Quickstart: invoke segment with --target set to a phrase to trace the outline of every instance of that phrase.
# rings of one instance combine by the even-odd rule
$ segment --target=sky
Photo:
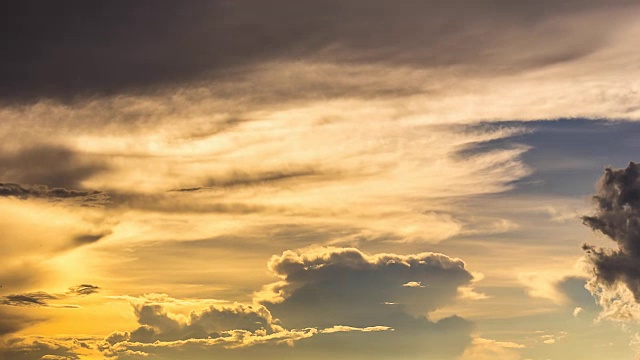
[[[0,359],[136,359],[563,360],[640,359],[640,164],[640,78],[640,5],[637,1],[381,0],[40,1],[25,0],[4,4],[0,81]]]

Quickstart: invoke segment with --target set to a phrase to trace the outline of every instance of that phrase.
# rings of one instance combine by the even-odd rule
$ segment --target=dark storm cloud
[[[9,295],[0,297],[0,305],[5,305],[23,307],[35,306],[46,307],[53,307],[76,308],[79,306],[75,305],[63,305],[51,304],[52,301],[68,299],[79,296],[84,296],[93,294],[98,292],[100,288],[98,286],[87,284],[83,284],[78,286],[72,287],[66,292],[53,294],[42,291]]]
[[[258,0],[220,1],[113,1],[96,3],[76,0],[62,3],[30,1],[11,2],[4,7],[4,29],[0,38],[7,49],[0,63],[0,97],[6,99],[33,99],[37,97],[72,98],[78,95],[114,93],[156,85],[196,80],[208,75],[219,77],[237,75],[245,65],[274,60],[316,58],[321,60],[371,62],[390,61],[424,66],[478,63],[503,68],[537,65],[567,60],[587,54],[603,42],[613,24],[597,24],[572,30],[562,24],[562,16],[634,3],[626,0],[608,1],[523,1],[489,0],[472,2],[459,0],[406,1],[399,5],[388,1],[338,0],[319,1],[303,0],[279,0],[266,2]]]
[[[618,283],[623,284],[633,293],[636,301],[640,302],[640,166],[632,161],[626,168],[622,169],[607,168],[604,175],[599,182],[596,195],[594,197],[595,215],[583,217],[584,224],[608,237],[618,245],[616,249],[604,249],[585,244],[583,248],[587,251],[589,259],[594,267],[594,273],[596,281],[603,286],[610,287]]]
[[[66,148],[52,145],[38,145],[38,146],[23,148],[16,151],[4,151],[0,158],[0,179],[11,183],[4,183],[0,190],[4,194],[16,196],[31,196],[68,197],[81,196],[79,192],[65,189],[82,189],[81,182],[96,174],[106,170],[106,166],[100,163],[93,162]],[[40,184],[44,187],[32,186],[20,186],[13,183],[26,184]],[[90,191],[87,195],[91,195]]]

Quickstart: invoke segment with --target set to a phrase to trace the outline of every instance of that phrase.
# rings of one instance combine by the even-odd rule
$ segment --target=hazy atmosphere
[[[640,35],[639,1],[552,0],[335,0],[15,1],[5,3],[0,77],[0,359],[115,359],[564,360],[640,360],[640,163]]]

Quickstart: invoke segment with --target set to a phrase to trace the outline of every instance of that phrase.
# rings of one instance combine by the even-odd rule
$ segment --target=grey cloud
[[[78,246],[91,244],[96,242],[112,233],[110,232],[104,232],[106,233],[96,234],[90,234],[80,235],[76,236],[73,240],[74,245]]]
[[[245,305],[241,304],[211,306],[203,311],[193,311],[186,322],[179,321],[165,310],[164,304],[143,302],[133,304],[140,327],[130,332],[117,331],[108,336],[99,347],[106,356],[123,359],[140,354],[174,357],[179,353],[183,354],[187,353],[190,357],[199,358],[218,354],[233,358],[245,356],[251,347],[268,344],[285,344],[318,334],[315,329],[287,330],[280,326],[267,309],[262,306]]]
[[[593,266],[594,276],[598,284],[610,288],[617,284],[624,284],[633,294],[636,300],[640,303],[640,167],[635,163],[631,162],[625,169],[615,169],[607,168],[604,175],[598,183],[597,193],[594,197],[595,213],[591,216],[582,217],[584,224],[606,236],[618,245],[615,249],[600,248],[587,244],[583,245]]]
[[[103,203],[108,200],[108,196],[102,192],[96,191],[91,191],[71,190],[63,188],[51,188],[45,185],[24,185],[12,183],[0,183],[0,197],[15,197],[23,199],[34,198],[59,199],[80,198],[79,199],[88,203]]]
[[[0,178],[12,182],[12,184],[3,183],[2,194],[14,196],[26,196],[71,197],[81,196],[81,192],[66,189],[82,189],[81,182],[96,174],[106,170],[105,165],[87,159],[67,148],[51,145],[40,145],[12,151],[4,151],[0,158]],[[28,184],[41,184],[45,186],[21,186],[13,183]],[[88,191],[86,196],[98,194]]]
[[[473,277],[465,268],[464,262],[441,254],[427,253],[412,255],[383,254],[369,255],[352,248],[321,248],[299,253],[288,251],[269,260],[269,268],[281,281],[265,286],[253,299],[263,305],[215,305],[201,311],[192,312],[186,319],[180,320],[164,304],[175,303],[164,296],[146,296],[139,299],[130,298],[140,326],[131,332],[116,331],[106,339],[100,347],[107,356],[125,359],[144,354],[152,358],[184,356],[195,359],[219,356],[228,359],[244,359],[258,355],[264,358],[293,359],[297,358],[316,359],[331,357],[345,357],[351,359],[369,359],[373,353],[380,359],[420,359],[425,358],[456,359],[471,342],[472,323],[454,315],[434,322],[425,315],[439,307],[454,301],[458,287],[469,285]],[[424,287],[410,288],[402,285],[412,281],[420,282]],[[295,346],[271,346],[286,344]]]
[[[455,0],[407,1],[400,5],[381,0],[337,0],[321,1],[279,0],[267,2],[256,0],[237,1],[137,2],[118,1],[96,4],[79,1],[64,4],[23,1],[8,5],[4,13],[8,31],[2,32],[2,40],[11,50],[3,57],[0,68],[0,97],[6,99],[33,99],[39,97],[73,99],[78,96],[143,90],[150,86],[172,84],[199,79],[209,75],[219,78],[238,75],[244,66],[266,61],[315,58],[333,61],[383,62],[389,61],[430,66],[473,63],[505,68],[551,63],[581,56],[600,46],[615,24],[597,23],[575,29],[562,24],[563,16],[633,4],[630,0],[609,1],[605,4],[598,1],[554,1],[518,2],[501,0],[469,1]]]
[[[354,248],[329,248],[307,254],[288,251],[281,256],[274,256],[269,263],[269,269],[282,280],[267,286],[257,295],[270,309],[277,316],[293,326],[309,325],[325,327],[344,324],[358,326],[375,326],[377,318],[370,315],[402,312],[414,315],[424,315],[452,301],[456,296],[458,287],[469,285],[473,277],[461,260],[435,253],[426,253],[406,256],[391,254],[366,255]],[[422,287],[407,287],[402,285],[412,281],[421,283]],[[309,313],[309,307],[317,310]],[[387,303],[398,304],[391,307]]]
[[[45,292],[39,291],[41,292],[34,292],[22,294],[12,295],[3,296],[0,300],[0,304],[4,305],[19,306],[48,306],[48,300],[56,300],[60,298],[56,295],[53,295]]]
[[[64,305],[52,304],[51,301],[69,299],[78,296],[84,296],[99,292],[100,288],[94,285],[87,284],[83,284],[78,286],[72,287],[65,293],[49,293],[42,291],[32,292],[21,294],[13,294],[0,297],[0,304],[13,306],[24,307],[34,306],[49,307],[77,308],[77,305]]]
[[[442,254],[426,253],[411,255],[381,254],[367,255],[354,248],[324,248],[299,253],[288,251],[269,260],[269,268],[281,281],[265,286],[255,297],[286,325],[295,327],[310,326],[326,328],[342,325],[364,328],[374,326],[387,326],[395,330],[381,334],[361,333],[335,334],[336,338],[314,337],[300,344],[302,351],[329,354],[334,347],[351,358],[368,358],[373,354],[383,359],[430,357],[448,359],[458,357],[470,341],[471,323],[457,316],[448,317],[435,322],[429,320],[427,314],[454,301],[459,287],[470,285],[473,277],[462,261]],[[413,281],[422,283],[423,287],[407,287],[402,285]]]
[[[215,338],[222,336],[226,332],[237,330],[242,330],[254,333],[261,330],[268,334],[284,330],[281,326],[277,325],[268,310],[261,306],[256,306],[237,304],[230,306],[212,306],[201,312],[192,312],[189,317],[188,323],[184,324],[170,317],[164,310],[163,306],[159,304],[139,304],[134,306],[136,316],[141,326],[130,334],[129,341],[136,342],[150,343],[158,340],[165,341],[183,340],[194,338],[198,339]]]

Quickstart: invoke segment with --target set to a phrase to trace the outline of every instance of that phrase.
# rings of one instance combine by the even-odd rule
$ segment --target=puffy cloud
[[[430,355],[449,360],[460,355],[470,340],[471,323],[455,315],[432,322],[427,317],[428,313],[457,299],[459,287],[470,286],[474,276],[466,270],[464,262],[441,254],[429,253],[410,255],[384,254],[368,255],[354,248],[316,248],[298,252],[287,251],[270,259],[268,267],[280,280],[266,286],[255,294],[254,305],[221,303],[217,300],[191,299],[175,299],[163,294],[150,294],[139,297],[118,297],[131,302],[140,327],[132,331],[116,331],[103,341],[101,348],[106,355],[124,359],[135,356],[173,356],[179,351],[195,357],[216,354],[230,358],[241,358],[258,350],[266,357],[283,358],[303,357],[312,359],[333,354],[333,348],[340,349],[340,355],[362,360],[374,353],[383,359],[406,358],[422,358]],[[402,286],[413,281],[420,286]],[[273,345],[293,345],[294,349]]]
[[[343,337],[330,338],[331,343],[338,344],[341,350],[356,358],[369,356],[374,353],[383,358],[419,358],[430,355],[437,357],[448,358],[459,355],[469,341],[470,324],[463,319],[455,316],[435,321],[428,320],[427,314],[456,300],[460,287],[470,286],[474,276],[466,269],[462,260],[435,253],[424,253],[411,255],[381,254],[368,255],[354,248],[314,248],[297,252],[287,251],[281,255],[272,257],[268,265],[271,272],[281,280],[266,286],[256,294],[256,300],[268,307],[285,325],[296,327],[310,326],[334,330],[338,326],[358,327],[363,329],[382,326],[394,329],[378,337],[373,333],[353,332]],[[330,346],[327,337],[314,337],[298,345],[303,349],[319,351]],[[385,345],[376,346],[377,340],[384,341]],[[412,282],[419,286],[403,286]]]
[[[140,327],[130,332],[117,331],[108,336],[100,345],[101,350],[108,356],[123,358],[131,356],[150,356],[176,351],[185,352],[195,352],[195,356],[206,352],[248,348],[259,345],[290,345],[299,340],[310,337],[318,333],[317,329],[288,330],[282,327],[279,321],[273,318],[268,309],[261,305],[227,304],[210,305],[202,310],[193,310],[186,316],[178,312],[168,311],[169,307],[185,308],[212,303],[205,300],[187,300],[175,299],[163,294],[150,294],[138,298],[126,297],[132,305]]]
[[[378,312],[382,314],[390,312],[388,303],[393,303],[396,310],[400,310],[417,315],[424,315],[446,304],[456,297],[458,287],[469,285],[473,279],[473,275],[465,269],[465,264],[462,260],[435,253],[425,253],[413,255],[380,254],[367,255],[354,248],[321,248],[303,252],[286,251],[280,256],[273,256],[268,265],[271,272],[282,280],[267,286],[257,294],[257,299],[276,313],[282,312],[295,323],[309,321],[318,326],[332,326],[346,321],[359,326],[372,326],[371,321],[376,321],[369,314]],[[404,286],[409,283],[419,284],[419,286]],[[317,309],[312,313],[307,313],[309,308]]]
[[[583,217],[584,223],[595,231],[600,232],[616,243],[617,247],[613,249],[607,248],[599,248],[588,244],[583,245],[593,269],[593,277],[590,283],[590,289],[597,297],[608,317],[617,318],[623,318],[636,317],[635,312],[640,301],[640,167],[635,163],[631,162],[625,169],[615,169],[607,168],[604,175],[598,183],[597,193],[594,197],[595,211],[593,215]]]

